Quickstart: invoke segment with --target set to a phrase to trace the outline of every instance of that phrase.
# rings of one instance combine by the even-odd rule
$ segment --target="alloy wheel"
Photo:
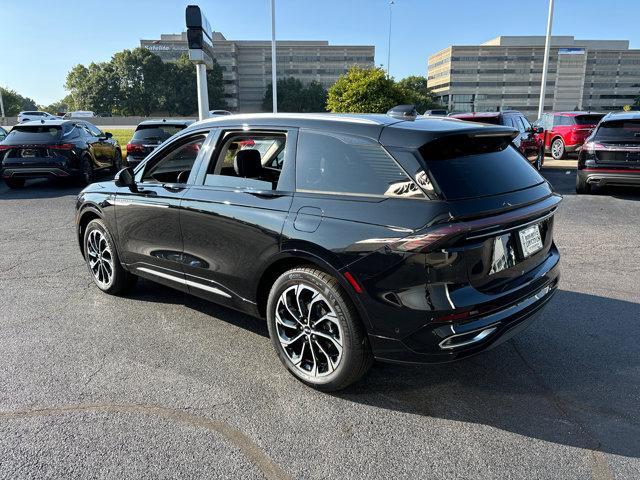
[[[563,153],[564,148],[562,142],[558,140],[557,140],[553,142],[552,147],[552,156],[557,159],[561,157]]]
[[[87,240],[87,253],[88,257],[87,261],[96,281],[101,287],[106,288],[110,285],[113,277],[114,269],[113,257],[111,250],[104,234],[99,229],[94,229],[89,234]]]
[[[278,339],[286,355],[295,368],[307,375],[315,377],[321,377],[329,375],[334,372],[339,365],[343,355],[343,332],[336,314],[327,299],[313,287],[303,284],[297,284],[286,289],[280,296],[276,305],[275,320]]]

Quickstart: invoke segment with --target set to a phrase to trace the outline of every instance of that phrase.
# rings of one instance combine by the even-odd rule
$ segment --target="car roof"
[[[569,111],[565,112],[553,112],[554,115],[568,116],[572,117],[582,115],[604,115],[606,114],[601,112],[587,111]]]
[[[52,120],[32,120],[25,122],[20,123],[15,126],[19,126],[28,125],[32,126],[36,125],[55,126],[59,126],[64,124],[73,123],[77,123],[77,121],[64,120],[58,119]]]
[[[629,112],[621,111],[616,112],[610,112],[604,116],[603,120],[635,120],[640,119],[640,111],[627,111]]]
[[[515,130],[509,127],[466,122],[450,117],[420,117],[415,120],[403,120],[382,114],[338,114],[328,113],[306,114],[276,114],[268,113],[266,114],[245,114],[206,119],[195,123],[182,132],[186,133],[206,127],[234,127],[248,125],[255,127],[268,127],[301,128],[346,134],[366,136],[389,146],[399,146],[411,148],[420,146],[436,138],[459,134],[511,135]]]
[[[194,123],[194,120],[187,119],[183,120],[171,119],[157,119],[155,120],[146,120],[138,124],[138,127],[144,125],[144,126],[153,125],[176,125],[174,126],[190,125]]]
[[[500,116],[502,112],[468,112],[466,113],[458,113],[450,115],[449,118],[496,118]]]

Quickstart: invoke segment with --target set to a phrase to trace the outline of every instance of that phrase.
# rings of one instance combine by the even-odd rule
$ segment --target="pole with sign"
[[[199,118],[201,120],[209,118],[209,105],[206,69],[213,69],[213,46],[212,31],[209,22],[201,11],[199,6],[193,5],[187,6],[185,15],[187,30],[187,36],[189,51],[189,59],[196,65],[197,87]]]

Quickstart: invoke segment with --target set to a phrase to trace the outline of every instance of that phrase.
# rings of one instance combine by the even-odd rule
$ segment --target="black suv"
[[[108,293],[122,293],[140,276],[266,319],[273,345],[286,368],[305,383],[324,390],[342,389],[362,376],[374,360],[420,363],[444,362],[475,354],[508,338],[529,323],[557,289],[559,254],[553,240],[553,217],[561,199],[512,145],[514,129],[441,118],[404,121],[381,115],[346,116],[326,115],[241,115],[199,122],[175,135],[134,170],[125,167],[114,181],[91,185],[77,198],[76,215],[78,242],[96,286]]]
[[[162,143],[178,132],[184,129],[194,122],[191,120],[163,120],[149,120],[141,122],[136,128],[131,140],[126,146],[126,164],[130,166],[135,166],[141,162],[144,158]]]
[[[75,178],[85,185],[93,181],[97,172],[108,170],[115,173],[122,167],[120,147],[109,132],[103,133],[97,126],[85,121],[44,120],[27,122],[14,126],[0,146],[0,164],[3,179],[10,188],[18,188],[24,186],[26,180],[32,178]]]
[[[577,194],[587,194],[591,192],[592,186],[603,186],[607,185],[622,186],[640,186],[640,112],[619,112],[606,114],[582,146],[579,152],[576,188]]]

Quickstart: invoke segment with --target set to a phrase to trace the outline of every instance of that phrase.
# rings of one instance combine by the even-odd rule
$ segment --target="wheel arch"
[[[303,250],[296,249],[283,251],[272,257],[259,276],[259,280],[256,286],[256,307],[260,317],[266,318],[266,310],[268,297],[271,287],[277,278],[288,270],[304,266],[316,268],[332,276],[336,279],[356,308],[364,326],[369,330],[371,325],[365,310],[357,293],[341,272],[340,268],[318,254]]]
[[[100,219],[104,221],[104,217],[102,213],[98,207],[91,204],[84,207],[78,215],[77,227],[78,243],[83,257],[85,257],[84,244],[84,233],[89,222],[95,219]]]

